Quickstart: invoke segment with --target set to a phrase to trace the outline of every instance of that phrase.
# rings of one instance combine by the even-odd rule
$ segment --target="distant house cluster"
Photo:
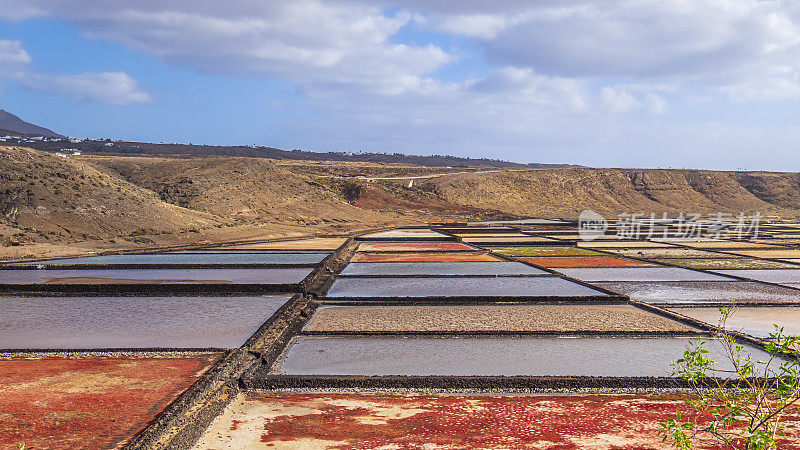
[[[83,142],[84,139],[68,137],[57,137],[35,136],[13,135],[6,135],[1,137],[0,138],[0,142],[6,142],[19,144],[22,143],[45,142],[60,142],[79,143]]]

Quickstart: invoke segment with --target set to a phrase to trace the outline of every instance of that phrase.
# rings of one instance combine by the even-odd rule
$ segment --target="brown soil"
[[[623,212],[756,212],[784,217],[800,217],[800,175],[789,173],[619,169],[557,168],[524,170],[465,167],[425,167],[408,164],[279,160],[241,157],[84,156],[62,158],[50,153],[18,147],[0,147],[0,259],[81,254],[91,251],[112,250],[277,237],[347,234],[373,228],[438,222],[525,217],[560,217],[574,219],[579,211],[589,208],[610,216]]]

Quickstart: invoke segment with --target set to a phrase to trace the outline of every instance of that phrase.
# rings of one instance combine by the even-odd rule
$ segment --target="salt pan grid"
[[[281,241],[261,243],[256,243],[233,245],[215,248],[234,250],[331,250],[335,250],[345,244],[348,238],[314,238],[310,239],[302,239],[286,241]]]
[[[733,250],[728,253],[746,256],[751,256],[760,258],[773,259],[800,258],[800,250]]]
[[[731,301],[742,304],[747,303],[761,304],[782,303],[799,303],[797,290],[755,282],[734,281],[716,282],[704,282],[596,282],[592,284],[618,293],[629,296],[631,300],[649,303],[676,303],[699,304],[705,303],[725,305],[730,305]]]
[[[401,276],[434,275],[490,276],[507,275],[549,275],[549,272],[516,262],[394,262],[392,263],[351,263],[342,271],[340,275],[381,276],[388,275]]]
[[[567,304],[590,296],[593,301],[615,303],[617,299],[590,287],[523,264],[505,261],[458,242],[424,242],[426,231],[415,228],[416,238],[407,229],[387,232],[372,239],[401,239],[405,242],[362,242],[342,277],[335,280],[327,295],[329,303],[344,302],[352,306],[333,306],[323,301],[308,325],[284,349],[284,356],[272,367],[274,371],[302,375],[515,375],[620,377],[625,376],[669,376],[669,364],[682,354],[688,337],[702,330],[627,304]],[[552,236],[565,240],[556,245],[541,245],[530,255],[532,245],[522,242],[530,235],[514,227],[487,229],[452,228],[484,248],[487,239],[511,240],[501,255],[547,267],[584,281],[613,278],[614,282],[589,282],[625,294],[624,286],[660,286],[659,298],[679,296],[677,303],[727,303],[733,293],[742,293],[740,302],[781,303],[797,297],[794,290],[757,282],[743,282],[711,274],[672,267],[634,267],[649,263],[607,254],[616,250],[660,250],[661,243],[613,240],[596,243],[598,251],[564,245],[576,237],[574,228],[564,227],[566,233],[552,232]],[[674,251],[698,250],[676,242],[666,259],[677,261],[729,258],[764,265],[765,260],[708,252],[673,259]],[[333,242],[305,248],[299,239],[296,243],[267,243],[276,254],[285,249],[307,254]],[[260,251],[257,243],[209,250],[221,254]],[[514,270],[484,270],[488,266],[525,268],[524,276]],[[452,303],[420,302],[427,297],[446,301],[451,297],[461,301]],[[225,347],[233,347],[253,331],[247,330]],[[524,304],[526,298],[540,298],[549,304]],[[756,359],[765,359],[756,347],[748,347]],[[461,333],[486,333],[481,337],[467,337]],[[454,336],[424,335],[437,332],[458,334]],[[532,229],[536,235],[547,234],[547,229]],[[389,332],[398,336],[365,336]],[[592,333],[610,333],[614,336],[596,337]],[[517,333],[521,336],[502,336],[503,332]],[[410,299],[399,305],[392,299]],[[254,324],[266,319],[250,317]],[[650,333],[646,339],[634,333]],[[723,245],[712,250],[729,250]],[[542,332],[550,335],[530,335]]]
[[[502,331],[527,332],[648,332],[658,333],[679,332],[700,332],[700,330],[671,319],[651,313],[630,305],[510,304],[485,304],[481,305],[374,306],[321,306],[304,328],[304,332],[328,333],[335,332],[359,333],[378,332],[488,332]]]
[[[27,448],[115,448],[124,446],[134,435],[146,427],[182,393],[204,375],[224,355],[216,353],[197,353],[104,356],[90,355],[25,355],[0,357],[0,389],[5,394],[0,397],[1,425],[0,448],[16,448],[23,442]]]
[[[449,236],[429,229],[397,229],[392,230],[360,235],[359,239],[383,239],[387,238],[404,239],[417,239],[440,238],[449,238]]]
[[[313,270],[312,268],[277,268],[275,269],[39,269],[0,269],[0,285],[88,285],[111,284],[119,285],[132,284],[235,284],[241,285],[252,284],[297,284],[304,280]]]
[[[320,337],[302,336],[293,339],[284,355],[273,367],[274,373],[291,375],[430,376],[589,376],[622,377],[662,377],[671,375],[670,363],[687,348],[687,339],[675,337],[643,338],[607,337],[502,337]],[[719,360],[718,369],[731,369],[730,363],[726,364],[721,343],[708,342],[709,356]],[[755,347],[747,346],[745,351],[756,360],[768,360],[770,355]]]
[[[654,264],[642,261],[611,256],[572,256],[560,257],[516,257],[515,259],[537,265],[550,268],[573,267],[654,267]]]
[[[676,258],[650,259],[650,261],[660,263],[688,268],[708,270],[717,269],[769,269],[798,268],[799,266],[787,263],[746,257],[730,258]]]
[[[223,297],[13,297],[2,296],[0,300],[3,310],[0,320],[0,347],[6,349],[180,348],[238,348],[291,297],[287,296]]]
[[[410,252],[441,251],[445,252],[464,251],[474,252],[476,249],[465,244],[453,242],[366,242],[359,244],[357,251],[362,252]]]
[[[502,260],[487,253],[474,252],[426,253],[422,252],[406,253],[366,253],[362,252],[354,254],[350,261],[353,263],[371,263],[394,262],[496,262]]]
[[[22,263],[14,265],[54,266],[67,265],[150,265],[185,265],[198,264],[209,265],[248,264],[293,265],[314,265],[319,263],[330,254],[326,252],[318,252],[316,253],[177,253],[108,255],[38,261],[31,263]]]
[[[606,241],[601,240],[591,241],[580,241],[581,238],[578,235],[575,239],[580,240],[576,243],[579,247],[588,248],[664,248],[669,248],[674,247],[668,244],[649,241],[621,241],[618,239],[610,239]]]
[[[556,395],[476,394],[446,395],[414,393],[292,393],[244,393],[231,402],[224,414],[217,418],[198,443],[195,449],[223,448],[290,447],[323,448],[334,442],[341,448],[361,448],[367,441],[372,448],[394,448],[399,441],[409,448],[452,448],[455,442],[459,448],[612,448],[616,445],[640,449],[664,448],[657,424],[675,416],[676,410],[686,412],[685,395],[633,394],[590,394]],[[778,448],[788,448],[800,439],[798,431],[790,429],[786,436],[779,436]],[[705,448],[714,446],[710,439],[698,441],[697,446]]]
[[[787,283],[800,283],[800,268],[795,269],[765,269],[743,270],[718,270],[717,273],[739,277],[765,282],[782,284]]]
[[[649,248],[630,248],[606,249],[609,252],[624,256],[648,259],[679,258],[685,259],[688,258],[703,258],[705,259],[712,258],[716,259],[721,258],[734,258],[736,255],[706,251],[702,250],[685,248],[672,247],[668,248],[651,249]]]
[[[573,278],[588,282],[607,281],[638,281],[642,282],[657,281],[716,281],[714,282],[735,281],[731,278],[682,268],[664,267],[648,267],[646,268],[559,268],[558,272]]]
[[[492,251],[499,254],[509,256],[539,256],[543,257],[558,256],[601,256],[605,255],[602,253],[570,246],[519,246],[517,247],[505,247],[493,248]]]
[[[782,327],[784,335],[800,335],[800,307],[753,307],[739,306],[733,311],[726,321],[726,326],[728,330],[739,332],[760,338],[768,338],[770,334],[777,332],[775,325]],[[670,310],[682,315],[701,321],[713,326],[719,326],[721,317],[718,308],[690,307],[688,308],[670,308]]]
[[[438,297],[491,297],[499,299],[503,297],[528,297],[532,298],[557,297],[608,296],[605,293],[558,277],[537,277],[453,278],[435,277],[394,278],[367,277],[363,278],[338,278],[327,293],[327,298],[415,298]]]

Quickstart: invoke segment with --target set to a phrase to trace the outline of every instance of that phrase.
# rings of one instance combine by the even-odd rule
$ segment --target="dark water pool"
[[[258,296],[254,297],[0,297],[0,349],[129,348],[162,347],[169,348],[199,348],[203,347],[238,348],[281,306],[288,300],[290,296]]]

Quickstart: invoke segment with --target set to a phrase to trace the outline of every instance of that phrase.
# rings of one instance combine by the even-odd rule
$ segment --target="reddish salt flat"
[[[453,252],[451,253],[357,253],[352,257],[351,262],[486,262],[499,261],[501,260],[486,253],[468,252]]]
[[[240,395],[212,424],[198,443],[196,449],[229,448],[328,448],[341,449],[364,448],[576,448],[615,449],[672,448],[660,440],[657,423],[675,417],[676,408],[685,410],[683,395],[656,395],[486,396],[416,395],[311,393],[307,394],[258,394]],[[796,411],[786,417],[786,436],[780,440],[779,448],[799,449],[800,416]],[[705,440],[697,448],[724,448]]]
[[[655,265],[646,262],[610,256],[585,257],[576,256],[572,257],[518,257],[519,260],[545,267],[634,267],[651,267]]]
[[[363,243],[358,246],[358,251],[397,251],[401,252],[418,251],[475,251],[475,248],[460,243],[450,242],[376,242],[374,243]]]
[[[219,358],[221,354],[205,353],[188,355],[158,356],[7,357],[0,359],[0,389],[4,393],[0,398],[0,448],[15,448],[23,442],[30,449],[112,448],[120,446],[141,430],[193,383]]]

